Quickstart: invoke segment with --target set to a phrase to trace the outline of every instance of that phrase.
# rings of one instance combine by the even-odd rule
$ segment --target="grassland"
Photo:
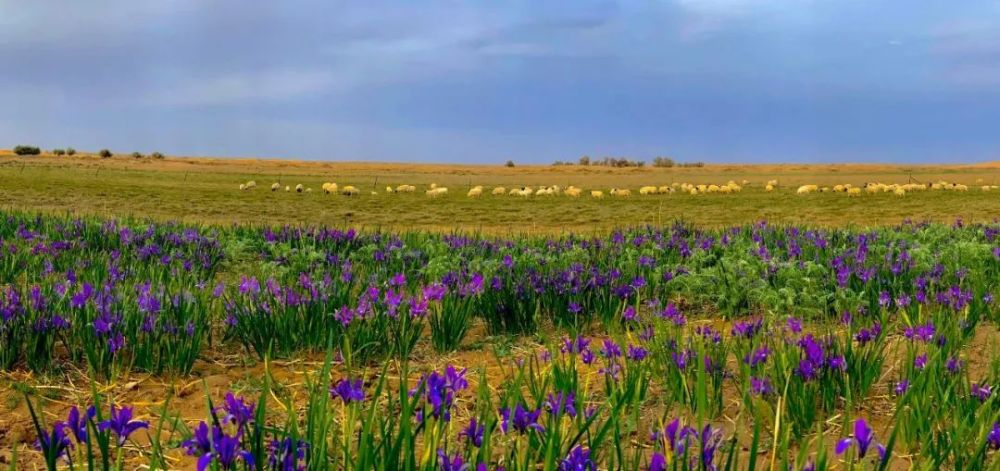
[[[398,230],[478,231],[488,233],[602,232],[611,228],[641,224],[663,225],[679,218],[709,228],[767,219],[772,222],[834,226],[894,224],[908,218],[918,220],[951,221],[959,217],[974,222],[1000,217],[1000,191],[981,192],[979,185],[1000,183],[1000,163],[944,166],[837,165],[718,165],[681,169],[526,166],[511,168],[497,166],[310,162],[270,160],[189,158],[146,159],[49,156],[19,157],[0,152],[0,205],[7,208],[110,217],[132,217],[214,223],[320,224]],[[464,194],[472,185],[503,186],[574,185],[585,189],[636,188],[645,185],[664,185],[674,182],[723,183],[729,180],[750,182],[741,194],[667,195],[605,199],[556,197],[536,198],[493,197],[469,198]],[[833,193],[796,196],[797,185],[879,182],[890,183],[927,182],[940,180],[963,183],[973,187],[969,192],[922,192],[899,197],[883,194],[852,198]],[[323,194],[319,187],[327,181],[358,186],[363,194],[354,198]],[[274,182],[293,186],[300,183],[315,190],[311,193],[268,192],[267,187]],[[451,188],[449,195],[431,200],[422,193],[431,182]],[[384,194],[385,187],[405,183],[419,186],[416,194]],[[762,191],[765,180],[779,179],[781,186],[776,193]],[[238,191],[239,183],[255,179],[259,186],[255,191]]]

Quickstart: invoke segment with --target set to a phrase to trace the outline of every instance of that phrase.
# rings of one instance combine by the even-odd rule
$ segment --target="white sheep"
[[[244,191],[246,189],[245,184],[241,183],[239,185],[239,189],[240,191]]]
[[[861,195],[861,188],[854,187],[846,189],[846,192],[848,196],[852,196],[852,197]]]
[[[579,188],[575,188],[577,187],[569,186],[564,192],[564,194],[570,197],[576,198],[580,196],[582,192],[583,191]]]
[[[502,195],[506,194],[506,188],[502,186],[498,186],[493,189],[491,193],[495,196]]]
[[[801,185],[797,190],[797,194],[801,195],[811,193],[818,191],[819,187],[816,185]]]
[[[642,195],[654,195],[658,194],[658,188],[655,186],[644,186],[639,189],[639,194]]]
[[[444,187],[437,187],[435,184],[433,187],[425,192],[427,196],[432,197],[437,197],[443,195],[447,193],[448,189]]]
[[[355,196],[360,194],[359,190],[355,186],[347,185],[340,189],[340,194],[346,196]]]
[[[270,186],[272,192],[274,192],[280,189],[280,184],[276,182]]]
[[[396,187],[396,192],[399,193],[411,193],[415,192],[416,188],[415,186],[406,184],[403,184]]]
[[[304,188],[305,187],[301,184],[297,184],[295,187],[295,191],[299,193],[303,192]]]
[[[628,189],[623,189],[613,188],[610,192],[611,196],[624,197],[630,197],[632,192]]]
[[[256,187],[257,183],[253,180],[252,180],[246,183],[246,189],[249,190],[250,190]]]
[[[467,194],[468,197],[480,197],[482,194],[482,187],[473,187],[475,188],[470,189]]]
[[[592,190],[590,195],[594,198],[600,199],[604,198],[604,192],[599,190]]]

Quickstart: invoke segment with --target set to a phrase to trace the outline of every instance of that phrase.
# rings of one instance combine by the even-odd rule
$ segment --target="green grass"
[[[611,228],[641,224],[663,225],[679,218],[702,226],[723,226],[765,219],[772,222],[819,225],[891,225],[906,218],[949,222],[959,217],[969,221],[992,220],[1000,215],[1000,191],[982,192],[979,185],[1000,182],[1000,167],[986,167],[742,166],[712,166],[701,169],[615,169],[568,167],[523,167],[515,168],[386,164],[329,164],[296,162],[169,159],[165,161],[55,157],[27,158],[0,157],[0,203],[6,208],[117,217],[121,216],[214,223],[319,224],[400,230],[452,230],[500,233],[602,232]],[[972,185],[967,193],[935,191],[912,193],[900,198],[890,194],[864,195],[855,199],[833,193],[798,196],[794,190],[801,183],[827,184],[868,182],[905,183],[911,178],[924,182],[944,179]],[[643,185],[664,185],[674,182],[723,183],[729,180],[750,180],[741,194],[666,195],[640,196],[636,190]],[[586,189],[584,197],[495,197],[488,194],[494,185],[515,186],[544,184],[575,185]],[[353,198],[324,194],[320,188],[324,181],[356,185],[363,193]],[[607,190],[612,187],[632,188],[634,197],[594,199],[589,196],[589,189]],[[293,186],[299,182],[313,189],[313,193],[273,192],[267,188],[276,181]],[[450,188],[448,196],[431,199],[422,193],[431,181]],[[384,194],[385,186],[405,183],[418,185],[416,194]],[[484,185],[486,194],[476,200],[464,196],[470,185]],[[769,194],[761,190],[765,181],[774,178],[781,180],[780,190]],[[259,186],[255,191],[238,191],[238,184],[254,178]]]

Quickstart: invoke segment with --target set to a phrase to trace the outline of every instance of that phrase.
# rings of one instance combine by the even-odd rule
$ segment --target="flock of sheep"
[[[862,192],[870,194],[885,193],[891,193],[898,196],[905,196],[908,192],[925,191],[955,191],[964,192],[969,191],[969,185],[940,181],[928,184],[922,183],[894,184],[874,183],[867,183],[861,187],[857,187],[850,184],[839,184],[832,187],[813,185],[802,185],[797,190],[797,194],[802,195],[819,192],[845,193],[849,196],[860,196]],[[983,185],[979,188],[984,192],[1000,189],[998,185]]]
[[[811,184],[799,186],[796,193],[800,195],[829,192],[846,194],[850,196],[859,196],[863,193],[890,193],[901,196],[909,192],[922,191],[969,191],[968,185],[940,181],[928,184],[915,183],[899,184],[867,183],[862,186],[855,186],[851,184],[839,184],[832,186],[822,186]],[[643,196],[679,193],[694,195],[703,194],[726,194],[739,193],[749,182],[744,179],[740,185],[731,180],[724,184],[702,184],[676,183],[660,186],[644,186],[638,189],[638,194]],[[563,195],[576,198],[585,194],[583,189],[571,185],[564,188],[558,185],[535,187],[528,186],[511,188],[499,186],[493,188],[488,193],[494,196],[538,197]],[[357,187],[349,185],[340,187],[335,183],[328,182],[322,184],[321,189],[328,194],[338,194],[346,196],[358,196],[361,192]],[[589,190],[591,198],[604,198],[606,194],[615,197],[631,197],[633,192],[629,189],[613,188],[606,193],[602,190]],[[415,185],[402,184],[395,187],[388,186],[384,189],[386,194],[403,193],[414,193],[418,190]],[[429,197],[438,197],[448,194],[448,188],[431,183],[424,193]],[[286,192],[310,193],[313,189],[297,183],[294,187],[286,185],[283,187]],[[486,191],[484,186],[478,185],[468,190],[467,196],[473,198],[482,197]],[[779,188],[778,180],[768,180],[763,188],[765,192],[773,192]],[[241,191],[253,190],[257,185],[254,180],[238,185]],[[981,191],[988,191],[1000,189],[997,185],[981,185]],[[273,193],[282,189],[282,185],[276,182],[269,187]],[[371,195],[377,195],[378,191],[371,191]]]

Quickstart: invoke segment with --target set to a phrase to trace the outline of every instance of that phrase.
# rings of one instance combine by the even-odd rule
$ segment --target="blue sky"
[[[631,2],[553,1],[458,1],[271,2],[219,0],[57,2],[0,0],[0,148],[28,142],[48,148],[66,146],[188,155],[259,156],[327,160],[375,160],[495,163],[507,160],[539,163],[607,155],[645,158],[666,154],[685,161],[732,162],[935,162],[1000,160],[1000,1],[836,0],[648,0]]]

